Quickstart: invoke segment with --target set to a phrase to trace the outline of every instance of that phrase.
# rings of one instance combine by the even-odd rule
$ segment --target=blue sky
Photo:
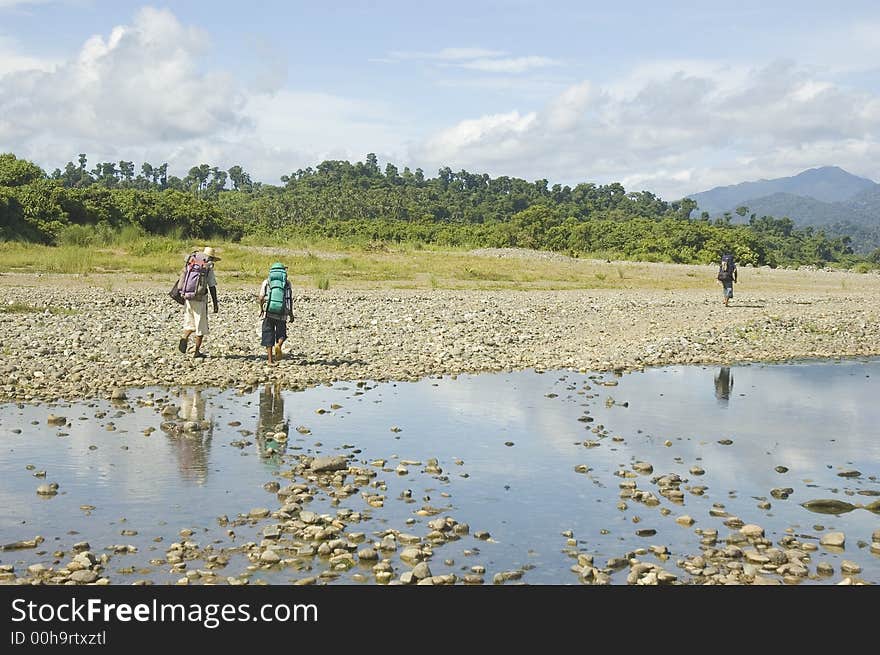
[[[30,158],[50,170],[85,152],[91,161],[167,162],[177,175],[202,162],[227,168],[238,163],[263,182],[278,183],[280,176],[330,158],[361,160],[371,151],[384,163],[423,168],[430,177],[440,166],[568,184],[619,181],[629,190],[650,190],[670,200],[718,185],[793,174],[820,165],[838,165],[858,175],[880,181],[880,3],[848,2],[840,9],[826,2],[531,2],[511,0],[431,3],[393,2],[178,2],[167,4],[88,0],[0,0],[0,150]]]

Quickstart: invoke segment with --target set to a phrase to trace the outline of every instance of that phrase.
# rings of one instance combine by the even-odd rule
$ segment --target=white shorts
[[[208,305],[207,300],[187,300],[185,303],[183,330],[194,332],[196,336],[203,336],[207,335],[209,331],[208,324]]]

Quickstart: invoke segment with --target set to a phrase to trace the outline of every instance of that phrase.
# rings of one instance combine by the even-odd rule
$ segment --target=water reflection
[[[284,400],[281,390],[280,384],[268,384],[260,391],[259,402],[259,412],[256,430],[256,439],[260,456],[280,464],[282,456],[286,450],[289,427],[284,415]]]
[[[729,400],[732,387],[733,387],[733,377],[729,367],[721,367],[715,377],[714,382],[716,398],[720,401],[721,404],[727,404]]]
[[[345,518],[360,512],[364,532],[389,529],[425,534],[436,511],[492,534],[472,563],[487,567],[487,583],[495,572],[531,565],[523,581],[535,584],[576,583],[562,533],[572,531],[579,550],[602,562],[650,544],[664,544],[676,558],[700,552],[699,534],[679,526],[674,517],[688,513],[702,530],[716,530],[720,539],[737,530],[731,518],[760,525],[774,543],[792,531],[817,544],[825,531],[845,532],[846,552],[823,547],[815,554],[838,570],[844,556],[862,567],[861,579],[880,581],[880,555],[859,543],[870,544],[880,510],[880,443],[876,438],[880,409],[874,400],[880,361],[776,366],[668,367],[611,377],[562,371],[504,373],[427,379],[414,383],[336,384],[294,391],[270,383],[244,395],[233,389],[162,389],[124,415],[109,415],[106,402],[63,407],[0,405],[0,543],[31,539],[38,533],[56,542],[59,551],[87,538],[96,551],[119,543],[119,516],[137,533],[125,539],[140,550],[125,557],[132,566],[150,568],[157,536],[174,540],[182,528],[197,530],[202,542],[228,547],[264,539],[265,522],[236,526],[234,538],[215,519],[261,507],[276,508],[266,486],[268,472],[298,469],[299,456],[352,454],[376,471],[383,502],[374,506],[364,494],[315,489],[307,510]],[[683,499],[656,496],[668,513],[648,510],[633,500],[622,504],[618,472],[637,461],[650,463],[654,472],[636,477],[639,489],[660,491],[654,476],[677,476],[688,481]],[[430,566],[435,575],[467,572],[474,536],[438,545]],[[128,583],[140,575],[161,583],[175,583],[181,573],[161,566],[148,573],[112,574],[113,583]],[[33,470],[47,470],[46,482],[60,483],[60,493],[48,500],[36,497]],[[306,573],[261,568],[253,578],[286,585]],[[26,564],[52,562],[35,550],[15,554]],[[46,429],[49,412],[68,416],[65,428]],[[424,462],[436,457],[443,476],[426,473]],[[233,560],[227,570],[236,576],[251,563]],[[311,575],[319,575],[325,559],[307,560]],[[734,374],[739,381],[737,402],[728,406]],[[406,461],[420,462],[392,475],[382,474]],[[357,567],[330,582],[350,583]],[[158,423],[166,436],[144,434]],[[619,572],[614,582],[626,584],[626,572]],[[811,577],[804,584],[822,584],[824,580]],[[297,473],[290,482],[310,481]],[[705,392],[711,379],[715,397]],[[678,572],[671,558],[666,570]]]
[[[209,469],[210,450],[213,433],[213,422],[206,418],[206,400],[200,388],[184,388],[180,390],[178,416],[180,420],[166,423],[163,427],[172,445],[174,454],[177,458],[179,471],[182,479],[202,486],[206,481]]]

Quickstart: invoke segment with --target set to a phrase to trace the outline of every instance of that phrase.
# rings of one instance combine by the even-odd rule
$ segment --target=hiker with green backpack
[[[282,359],[282,345],[287,338],[286,327],[286,320],[293,320],[292,301],[292,288],[287,276],[287,266],[276,261],[270,268],[267,278],[262,282],[259,293],[260,315],[263,319],[261,343],[267,350],[267,362],[271,365]]]

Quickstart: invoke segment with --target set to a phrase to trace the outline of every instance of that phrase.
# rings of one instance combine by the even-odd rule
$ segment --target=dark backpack
[[[276,262],[270,269],[268,279],[266,313],[267,315],[277,319],[282,319],[286,316],[285,305],[285,297],[287,282],[287,274],[286,270],[282,264]]]
[[[734,258],[732,254],[723,254],[721,260],[717,278],[721,281],[725,281],[732,280],[734,272],[736,268]]]
[[[190,254],[187,259],[184,269],[181,276],[180,289],[180,295],[186,300],[201,300],[205,298],[207,293],[207,277],[210,264],[205,255],[201,252],[196,251]]]

